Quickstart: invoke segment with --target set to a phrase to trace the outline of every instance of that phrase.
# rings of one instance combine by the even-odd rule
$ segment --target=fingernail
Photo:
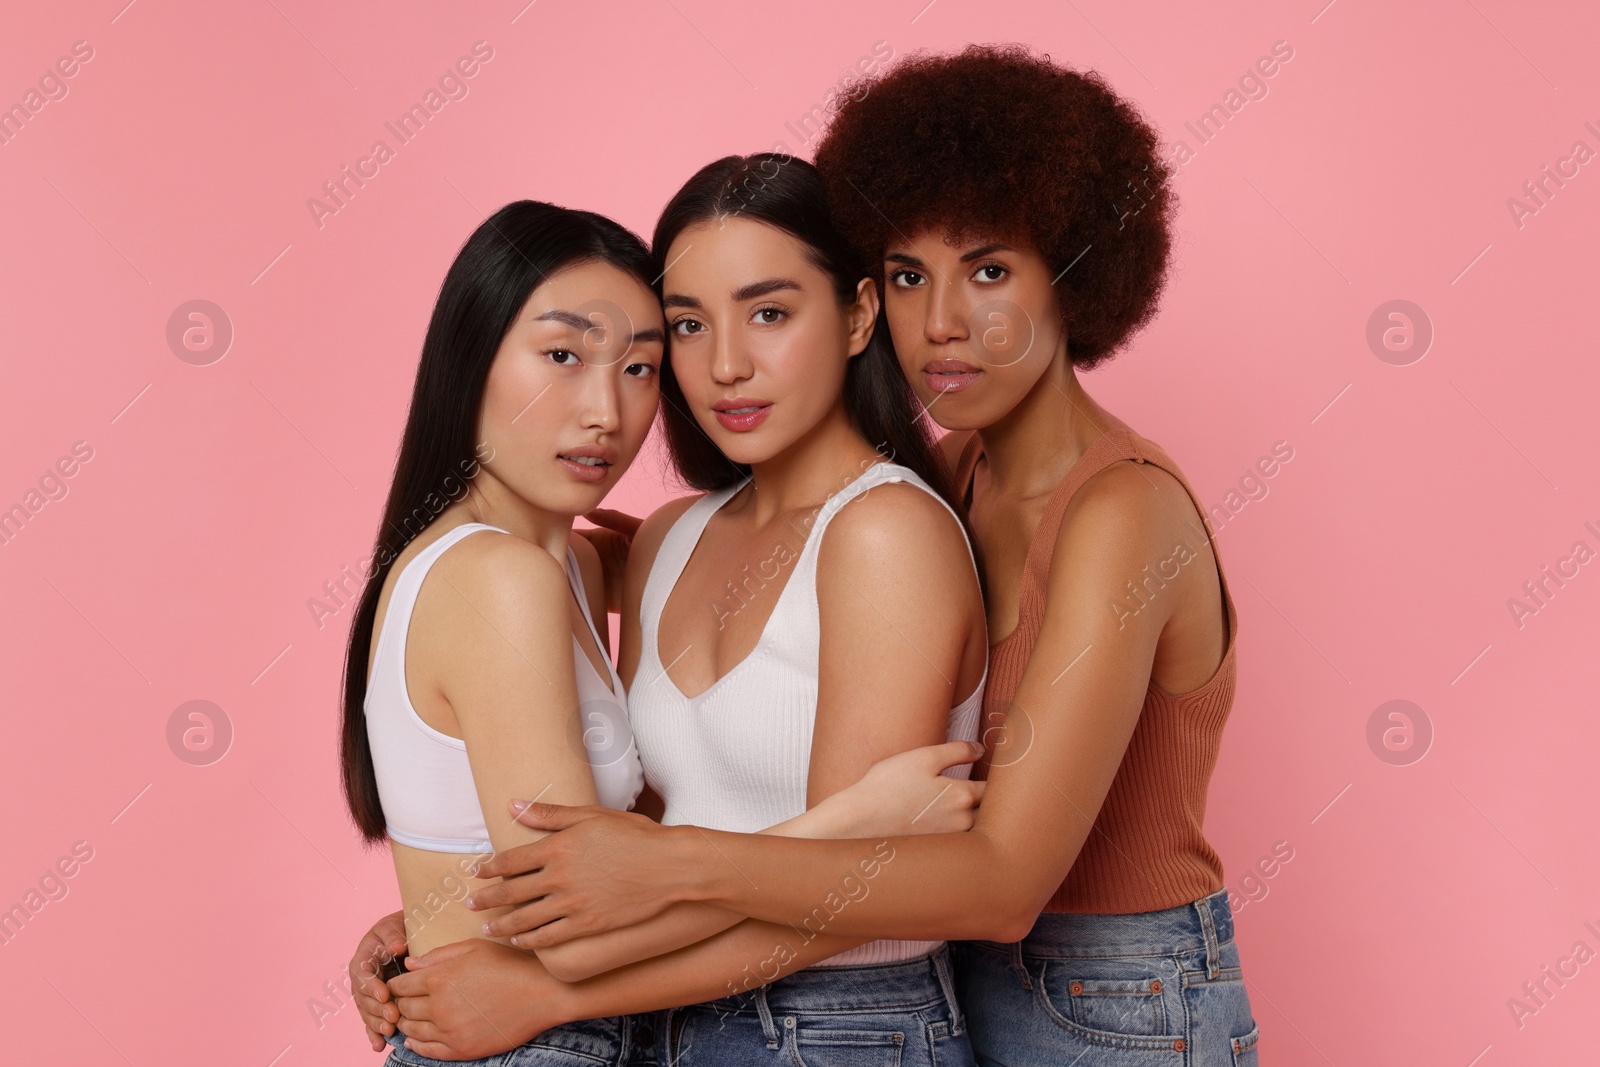
[[[514,935],[510,938],[511,945],[515,946],[520,947],[520,942],[518,936]]]
[[[474,876],[478,875],[479,868],[478,864],[474,863],[469,867],[468,871],[469,875]]]
[[[490,925],[487,921],[482,924],[482,931],[485,936],[490,936]]]
[[[472,895],[470,894],[465,899],[465,903],[468,908],[471,909],[475,908],[475,901]]]
[[[519,815],[523,812],[530,806],[530,802],[523,800],[513,800],[512,803],[513,810]]]

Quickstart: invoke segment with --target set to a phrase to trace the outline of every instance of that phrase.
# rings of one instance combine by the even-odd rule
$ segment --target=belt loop
[[[1220,975],[1220,950],[1209,896],[1193,902],[1193,906],[1198,913],[1204,938],[1206,955],[1206,970],[1208,979],[1214,980]]]
[[[951,954],[947,943],[931,953],[931,959],[935,969],[952,1018],[952,1035],[961,1035],[965,1030],[965,1022],[954,985]]]
[[[1009,943],[1006,947],[1011,967],[1020,981],[1023,988],[1027,990],[1033,990],[1031,978],[1022,958],[1022,941]]]
[[[767,999],[768,985],[763,985],[753,989],[756,1001],[756,1006],[766,1040],[767,1048],[774,1051],[779,1049],[779,1039]]]

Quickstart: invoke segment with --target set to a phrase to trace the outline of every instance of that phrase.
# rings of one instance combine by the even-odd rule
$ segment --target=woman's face
[[[1065,337],[1049,266],[1035,249],[1017,241],[974,239],[958,246],[947,242],[944,230],[924,230],[892,240],[885,250],[885,311],[900,364],[914,391],[935,421],[947,429],[977,429],[994,424],[1017,407],[1057,357],[1065,358]]]
[[[816,427],[840,404],[848,360],[866,348],[878,310],[876,288],[868,278],[860,281],[855,302],[842,308],[830,275],[810,261],[805,243],[767,223],[735,216],[688,227],[672,242],[667,254],[663,302],[670,332],[672,368],[695,420],[722,452],[735,462],[754,465],[774,457]]]
[[[488,373],[479,423],[479,440],[490,446],[482,466],[516,495],[547,512],[577,516],[596,508],[636,456],[657,413],[660,369],[665,341],[661,308],[651,290],[631,274],[598,260],[562,268],[534,289],[503,338]]]

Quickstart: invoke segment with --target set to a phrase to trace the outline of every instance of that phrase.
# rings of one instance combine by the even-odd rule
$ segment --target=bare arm
[[[901,783],[865,782],[867,773],[880,759],[944,741],[954,679],[964,671],[972,678],[962,695],[976,684],[985,650],[980,594],[959,528],[938,503],[917,487],[887,484],[852,502],[832,520],[818,560],[817,592],[821,621],[819,697],[810,766],[809,810],[762,833],[775,836],[850,837],[878,833],[912,833],[965,828],[982,784],[939,777],[941,771],[972,756],[960,745],[928,750],[887,766],[907,772]],[[554,976],[571,982],[687,945],[733,926],[744,916],[727,909],[697,902],[682,902],[639,924],[571,939],[542,950],[542,960]],[[633,619],[623,643],[634,650],[627,668],[637,670],[638,612],[644,577],[660,543],[653,516],[641,535],[624,600]],[[929,571],[969,578],[930,583],[920,579]],[[867,788],[846,790],[859,782]]]
[[[1026,933],[1081,849],[1121,761],[1148,688],[1157,643],[1185,587],[1205,564],[1183,568],[1170,591],[1133,615],[1113,609],[1145,565],[1170,557],[1176,544],[1187,544],[1207,561],[1211,551],[1197,536],[1192,508],[1130,464],[1117,464],[1088,482],[1069,507],[1056,541],[1044,625],[996,747],[987,790],[971,832],[891,838],[896,855],[866,899],[839,916],[836,932],[883,937],[1015,940]],[[508,900],[545,898],[501,918],[537,932],[529,940],[536,945],[568,935],[559,921],[593,931],[655,913],[662,900],[702,900],[771,922],[796,922],[828,888],[828,877],[861,842],[788,840],[670,827],[643,832],[588,812],[536,808],[523,817],[549,829],[572,827],[528,849],[519,861],[540,868],[539,874],[500,884]],[[580,887],[570,874],[590,849],[622,854],[654,871],[653,900],[630,893],[624,883],[605,877]]]

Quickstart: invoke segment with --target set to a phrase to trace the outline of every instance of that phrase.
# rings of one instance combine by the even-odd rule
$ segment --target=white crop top
[[[797,559],[790,555],[793,569],[752,652],[702,694],[687,698],[666,673],[658,649],[658,626],[666,602],[711,518],[745,483],[710,492],[687,508],[664,537],[642,593],[640,663],[629,698],[629,716],[639,743],[646,779],[665,801],[663,825],[691,824],[734,832],[754,833],[799,815],[807,809],[807,789],[820,671],[820,616],[815,583],[816,562],[825,528],[841,507],[876,485],[896,480],[919,486],[945,503],[924,480],[903,465],[886,462],[874,465],[826,501],[817,514]],[[908,959],[939,947],[940,941],[875,940],[833,956],[813,966],[881,963]],[[980,709],[988,668],[976,688],[950,711],[947,738],[977,740]],[[946,772],[953,777],[967,777],[970,764]],[[861,891],[846,885],[838,896]],[[757,582],[774,577],[758,573]]]
[[[463,740],[435,729],[422,720],[411,703],[405,680],[405,654],[410,620],[419,590],[432,564],[456,543],[478,530],[505,530],[472,521],[451,529],[418,553],[396,577],[379,636],[364,704],[368,740],[389,838],[402,844],[429,851],[479,854],[493,851]],[[584,741],[601,805],[627,810],[643,787],[643,773],[625,710],[626,698],[618,675],[607,660],[609,679],[601,678],[574,635],[572,643]],[[605,650],[594,627],[575,554],[568,548],[566,560],[568,579],[598,648]]]

